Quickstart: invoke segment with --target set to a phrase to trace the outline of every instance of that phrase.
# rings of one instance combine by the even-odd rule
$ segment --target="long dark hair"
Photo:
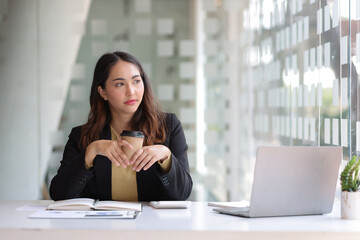
[[[98,85],[105,89],[105,83],[109,76],[109,73],[112,67],[120,60],[122,60],[133,64],[138,67],[142,79],[144,84],[144,93],[142,101],[137,110],[134,114],[131,121],[131,130],[143,131],[144,135],[144,145],[151,145],[155,143],[160,143],[165,141],[166,130],[165,117],[160,109],[157,101],[154,96],[150,85],[149,80],[140,63],[135,57],[127,53],[118,51],[111,53],[107,53],[101,56],[96,65],[94,71],[93,80],[90,95],[90,110],[87,123],[82,126],[80,147],[85,148],[92,142],[98,140],[101,132],[104,128],[106,124],[111,122],[111,113],[108,104],[108,102],[103,99],[98,92]]]

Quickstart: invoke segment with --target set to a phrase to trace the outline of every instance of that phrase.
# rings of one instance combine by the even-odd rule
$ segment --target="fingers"
[[[117,158],[115,153],[115,156],[111,153],[109,153],[108,157],[117,167],[121,166],[125,168],[126,168],[125,163],[124,165],[123,161],[117,159],[119,158]]]
[[[117,159],[123,163],[122,166],[125,168],[130,165],[130,163],[128,159],[124,153],[121,149],[122,148],[116,147],[114,149],[116,153],[116,155],[115,153],[116,159]]]
[[[162,159],[164,159],[169,155],[170,151],[168,148],[162,145],[153,145],[151,146],[147,146],[143,147],[134,153],[133,157],[131,159],[130,163],[133,164],[133,165],[132,169],[138,172],[142,169],[145,170],[149,169],[154,163]]]
[[[107,141],[102,141],[101,144],[98,154],[103,155],[109,158],[109,160],[113,162],[117,167],[121,166],[125,168],[130,165],[130,164],[129,160],[121,149],[121,146],[124,145],[127,147],[133,148],[132,147],[129,143],[125,142],[119,143],[119,141],[111,141],[105,140]]]
[[[137,161],[140,156],[144,151],[143,148],[141,148],[135,152],[132,157],[130,163],[133,164]],[[138,165],[137,163],[136,166]]]
[[[133,146],[131,144],[124,140],[121,140],[117,141],[117,142],[120,148],[121,147],[123,146],[131,149],[133,149]]]
[[[152,147],[144,147],[135,152],[131,160],[131,164],[133,164],[133,165],[132,169],[138,172],[142,169],[145,170],[149,169],[159,158],[156,153],[157,153],[156,148]]]
[[[142,169],[146,170],[150,167],[156,162],[155,158],[151,155],[146,155],[144,158],[140,159],[137,160],[134,164],[132,169],[138,172]],[[147,167],[148,168],[144,168],[145,164]]]

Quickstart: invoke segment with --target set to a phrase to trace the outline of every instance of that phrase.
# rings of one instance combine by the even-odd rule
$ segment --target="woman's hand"
[[[94,158],[98,155],[106,156],[108,158],[117,166],[121,166],[125,168],[130,165],[130,164],[129,160],[121,149],[122,145],[131,149],[134,147],[131,144],[124,140],[117,141],[115,140],[99,140],[91,143],[87,148],[85,157],[85,161],[88,166],[92,166],[93,164]]]
[[[138,173],[141,169],[145,170],[149,169],[155,162],[167,159],[171,151],[166,146],[162,145],[154,145],[150,146],[147,146],[143,147],[134,153],[133,157],[131,159],[130,163],[134,165],[132,169],[137,171]]]

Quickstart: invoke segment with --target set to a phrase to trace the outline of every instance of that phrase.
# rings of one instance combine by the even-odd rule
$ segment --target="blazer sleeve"
[[[81,149],[78,147],[80,139],[80,133],[81,127],[77,127],[72,129],[67,142],[65,146],[63,157],[60,167],[56,175],[52,180],[50,186],[50,195],[53,200],[59,200],[73,198],[83,197],[83,192],[84,188],[94,175],[92,171],[85,168],[85,149]]]
[[[171,159],[171,166],[168,172],[160,174],[160,179],[165,190],[164,193],[163,199],[178,200],[186,200],[189,196],[191,192],[193,184],[190,174],[187,152],[188,147],[186,141],[183,129],[181,124],[175,114],[169,114],[170,119],[167,124],[168,130],[168,146],[172,154]]]

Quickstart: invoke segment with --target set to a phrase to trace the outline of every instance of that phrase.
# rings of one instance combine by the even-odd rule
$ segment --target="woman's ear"
[[[107,90],[105,90],[100,86],[98,86],[98,89],[97,89],[101,97],[105,100],[107,100],[106,91]]]

